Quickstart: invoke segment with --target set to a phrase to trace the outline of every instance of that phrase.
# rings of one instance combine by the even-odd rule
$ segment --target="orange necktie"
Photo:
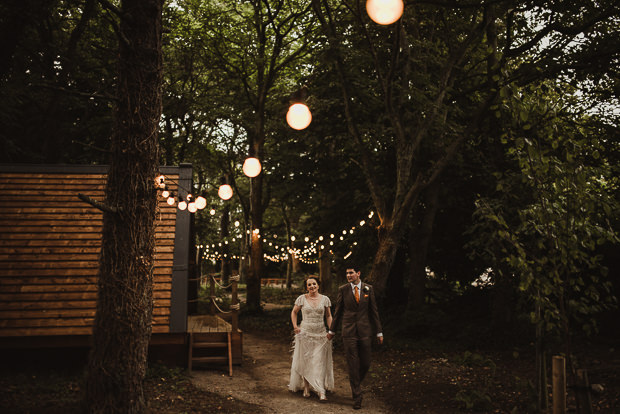
[[[359,291],[357,286],[354,287],[354,292],[355,298],[357,303],[359,303]]]

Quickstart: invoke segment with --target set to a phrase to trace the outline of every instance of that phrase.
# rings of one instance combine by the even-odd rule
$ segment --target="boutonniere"
[[[368,293],[370,291],[370,287],[366,285],[365,285],[362,290],[366,293]]]

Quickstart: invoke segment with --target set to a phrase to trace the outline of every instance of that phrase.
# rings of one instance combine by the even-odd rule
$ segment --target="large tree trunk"
[[[402,236],[402,231],[400,227],[394,227],[389,221],[385,220],[383,224],[378,230],[378,245],[369,277],[367,278],[368,282],[372,283],[378,294],[382,296],[387,284],[387,280],[395,258],[398,248],[400,239]]]
[[[145,410],[143,383],[146,367],[148,346],[151,333],[154,247],[157,194],[154,182],[158,172],[158,123],[161,112],[161,27],[162,5],[160,0],[123,0],[122,5],[119,40],[120,45],[118,91],[118,105],[116,113],[116,127],[112,142],[112,156],[106,190],[106,206],[103,217],[102,245],[98,278],[99,288],[93,334],[93,343],[86,380],[86,409],[92,413],[139,413]]]
[[[421,306],[425,303],[427,274],[426,270],[427,256],[433,229],[435,218],[439,203],[439,182],[437,180],[427,188],[424,206],[424,211],[420,212],[421,220],[414,220],[414,224],[419,221],[419,225],[415,229],[411,231],[409,249],[411,263],[409,275],[409,291],[407,307],[409,311],[413,310]]]

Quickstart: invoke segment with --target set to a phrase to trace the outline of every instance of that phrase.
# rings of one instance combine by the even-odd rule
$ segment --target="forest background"
[[[617,336],[613,324],[620,281],[617,250],[619,210],[619,6],[613,1],[407,1],[403,17],[394,25],[380,26],[368,20],[362,1],[277,1],[257,0],[240,2],[175,1],[163,3],[161,58],[161,114],[157,122],[159,164],[192,163],[194,174],[194,193],[206,196],[208,208],[195,214],[196,243],[205,259],[217,258],[223,277],[238,267],[247,286],[246,312],[261,312],[261,278],[284,275],[291,282],[307,273],[318,273],[317,254],[326,255],[335,275],[342,275],[346,255],[363,265],[364,280],[375,285],[385,315],[396,315],[392,334],[404,339],[453,316],[441,311],[440,303],[484,308],[484,337],[499,342],[528,338],[542,354],[554,345],[570,356],[570,337],[593,335]],[[6,1],[0,8],[0,94],[0,163],[110,164],[115,133],[115,111],[122,97],[118,73],[119,44],[132,42],[123,37],[122,1]],[[313,113],[313,123],[301,132],[290,129],[284,119],[291,100],[303,98]],[[240,170],[246,156],[259,157],[263,172],[251,181]],[[234,197],[227,202],[217,198],[217,189],[223,181],[234,187]],[[281,258],[290,249],[297,249],[304,262],[298,266]],[[256,228],[261,237],[246,237]]]

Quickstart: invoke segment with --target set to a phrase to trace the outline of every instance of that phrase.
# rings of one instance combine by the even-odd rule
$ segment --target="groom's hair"
[[[352,269],[356,272],[360,272],[361,271],[361,267],[356,263],[350,262],[351,263],[346,263],[345,269]]]

